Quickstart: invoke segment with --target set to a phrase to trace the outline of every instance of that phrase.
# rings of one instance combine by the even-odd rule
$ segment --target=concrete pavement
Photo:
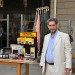
[[[14,66],[4,65],[0,65],[0,75],[16,75],[16,67]],[[29,75],[42,75],[41,72],[41,68],[40,70],[39,64],[30,64],[29,67]],[[25,65],[22,65],[21,69],[22,68],[21,72],[22,70],[22,74],[20,75],[25,75]]]
[[[0,65],[0,75],[16,75],[16,67],[15,66],[5,65]],[[30,64],[29,67],[29,75],[42,75],[42,73],[40,72],[42,72],[39,66],[39,64]],[[24,64],[20,67],[22,68],[21,72],[22,70],[22,74],[20,75],[25,75],[25,65]],[[74,75],[75,75],[75,73],[71,74]]]

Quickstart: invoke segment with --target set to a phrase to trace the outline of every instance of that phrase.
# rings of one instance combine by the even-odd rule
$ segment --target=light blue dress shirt
[[[54,35],[51,35],[49,41],[47,50],[46,55],[46,62],[50,63],[54,63],[54,57],[53,53],[54,49],[54,44],[57,32],[57,30]]]

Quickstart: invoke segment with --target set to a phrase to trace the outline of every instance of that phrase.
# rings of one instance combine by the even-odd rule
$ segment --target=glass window
[[[21,17],[22,19],[21,14],[13,14],[9,14],[9,22],[8,20],[9,24],[8,22],[9,25],[7,25],[7,14],[2,14],[1,16],[3,17],[0,19],[1,21],[0,20],[1,24],[0,25],[2,25],[2,30],[3,28],[2,32],[2,36],[0,36],[0,41],[1,45],[0,43],[0,48],[7,47],[7,44],[9,44],[10,47],[10,44],[16,44],[17,42],[17,37],[19,37],[19,33],[22,31],[21,28],[24,24],[25,26],[25,31],[28,32],[32,32],[33,30],[34,21],[35,17],[35,14],[22,14],[23,15],[22,24],[21,23]],[[8,34],[8,38],[7,40],[7,36]],[[9,43],[7,43],[8,41]],[[8,28],[8,26],[9,26],[9,27]],[[8,33],[8,31],[9,31],[9,32]]]

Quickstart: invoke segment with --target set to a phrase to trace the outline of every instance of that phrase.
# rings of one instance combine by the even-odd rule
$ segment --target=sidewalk
[[[0,65],[0,75],[16,75],[16,67],[14,66],[4,65]],[[29,75],[42,75],[41,72],[41,68],[40,70],[39,64],[33,64],[29,65]],[[21,68],[22,68],[21,72],[22,70],[22,74],[20,75],[25,75],[25,65],[23,64]]]
[[[0,75],[16,75],[16,67],[14,66],[4,65],[0,65]],[[41,68],[40,70],[39,64],[30,64],[29,67],[29,75],[42,75],[41,72]],[[22,74],[20,75],[25,75],[25,65],[23,64],[21,68],[22,68],[21,72],[22,70]],[[75,75],[75,73],[71,74],[74,75]]]

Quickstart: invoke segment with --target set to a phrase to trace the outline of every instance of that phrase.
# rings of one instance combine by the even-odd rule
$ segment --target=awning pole
[[[55,15],[57,15],[56,11],[58,10],[56,10],[57,4],[57,0],[54,0],[54,18],[58,17]]]

